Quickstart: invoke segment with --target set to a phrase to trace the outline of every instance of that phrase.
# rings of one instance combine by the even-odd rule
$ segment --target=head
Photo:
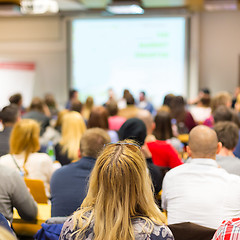
[[[43,113],[44,111],[44,103],[42,99],[38,97],[34,97],[36,98],[33,98],[29,108],[29,111],[38,111]]]
[[[110,143],[110,138],[107,132],[104,130],[100,128],[93,128],[86,130],[86,131],[83,135],[80,142],[80,152],[82,157],[91,157],[96,159],[98,156],[98,155],[102,149],[105,144]]]
[[[12,95],[9,99],[10,104],[15,104],[19,106],[23,105],[22,104],[22,95],[19,93],[15,93],[17,94]]]
[[[92,109],[92,108],[94,105],[94,101],[93,97],[89,96],[88,96],[85,103],[85,107],[89,108],[87,109]]]
[[[178,123],[183,122],[184,122],[186,112],[185,109],[185,101],[183,97],[181,96],[176,96],[171,100],[170,105],[171,114],[171,118],[175,118],[176,119]]]
[[[190,157],[195,158],[208,158],[215,159],[217,154],[221,149],[222,144],[219,142],[215,131],[212,129],[206,126],[202,125],[198,125],[191,130],[189,134],[189,144],[187,147],[187,151]]]
[[[71,111],[64,114],[62,122],[62,126],[61,131],[62,129],[62,136],[60,142],[61,147],[62,145],[62,152],[67,154],[69,158],[74,160],[78,159],[78,155],[79,151],[80,141],[83,134],[86,130],[86,127],[85,122],[83,118],[80,113],[73,111]]]
[[[130,118],[123,124],[119,130],[119,138],[120,140],[131,139],[137,142],[141,145],[143,145],[147,134],[147,130],[145,125],[143,121],[137,118]]]
[[[114,116],[117,115],[119,109],[118,108],[117,102],[115,101],[110,101],[106,106],[107,109],[110,116]]]
[[[214,112],[218,106],[224,105],[228,107],[230,107],[232,102],[232,100],[231,95],[227,92],[225,91],[217,93],[213,98],[212,97],[211,104],[212,112]]]
[[[222,146],[228,149],[233,151],[236,146],[238,142],[239,136],[239,131],[238,127],[235,123],[227,121],[223,122],[217,122],[219,123],[215,124],[214,129],[217,135],[218,139],[218,141],[222,143]]]
[[[45,104],[49,107],[52,108],[56,108],[56,104],[57,105],[54,97],[53,94],[49,93],[47,94],[45,94],[44,99]]]
[[[75,89],[71,89],[69,92],[69,100],[74,100],[78,99],[78,91]]]
[[[145,99],[145,95],[146,95],[144,91],[141,91],[139,94],[139,101],[144,101]]]
[[[88,124],[88,128],[98,127],[104,129],[108,129],[108,112],[106,108],[102,106],[97,106],[99,107],[94,107],[91,112],[89,117]]]
[[[14,104],[10,104],[12,105],[5,106],[0,113],[0,119],[1,119],[4,126],[10,125],[14,125],[19,119],[20,118],[20,114],[18,106]]]
[[[126,97],[126,101],[127,105],[134,105],[135,103],[135,102],[134,98],[132,94],[128,94]]]
[[[233,117],[233,111],[228,107],[224,105],[221,105],[216,108],[217,109],[213,112],[214,122],[216,123],[222,121],[232,121]]]
[[[70,111],[67,109],[65,109],[63,110],[59,112],[58,111],[57,120],[55,126],[55,128],[60,128],[61,129],[62,124],[64,115]]]
[[[210,107],[211,99],[209,95],[205,95],[201,97],[199,101],[199,105],[200,104],[204,107]]]
[[[75,111],[81,113],[83,106],[83,104],[78,100],[74,100],[71,105],[71,106],[70,110]]]
[[[165,105],[169,107],[170,107],[170,106],[172,99],[176,96],[173,94],[168,94],[164,97],[163,104],[164,105]]]
[[[153,219],[160,224],[164,219],[154,201],[150,178],[148,174],[146,162],[139,146],[134,142],[130,140],[127,140],[116,143],[107,145],[97,159],[90,178],[89,184],[89,188],[87,196],[83,202],[80,211],[75,214],[75,219],[80,219],[79,223],[80,227],[82,223],[81,218],[82,214],[86,211],[93,210],[88,223],[94,218],[95,219],[94,230],[95,237],[101,239],[106,239],[106,234],[108,235],[108,239],[134,239],[134,233],[131,222],[131,218],[136,216]]]
[[[34,153],[38,151],[40,148],[39,137],[40,131],[40,127],[38,123],[34,120],[30,119],[22,119],[15,124],[12,130],[10,137],[10,154],[19,154],[24,153],[25,155],[24,165],[23,166],[25,170],[26,175],[28,173],[27,172],[25,168],[25,164],[30,153]]]
[[[157,115],[156,115],[154,120],[155,122],[155,128],[153,132],[157,140],[165,140],[169,139],[173,137],[172,127],[170,113],[166,111],[158,111]]]
[[[136,118],[137,118],[143,121],[146,127],[147,131],[147,135],[152,134],[154,127],[155,129],[155,124],[153,120],[153,118],[151,114],[148,110],[140,109],[137,114]]]

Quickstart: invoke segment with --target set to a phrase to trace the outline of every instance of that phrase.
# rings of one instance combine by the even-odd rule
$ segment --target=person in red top
[[[157,141],[158,137],[152,134],[155,128],[156,128],[156,124],[154,123],[152,115],[147,111],[146,110],[142,110],[138,113],[137,118],[141,119],[145,124],[147,129],[147,136],[145,142],[152,155],[152,160],[155,165],[166,168],[170,168],[170,169],[180,165],[184,163],[182,161],[179,157],[177,152],[174,148],[168,141],[162,140],[158,140]],[[170,130],[172,130],[171,128],[170,126]]]
[[[183,163],[179,157],[175,149],[168,143],[165,141],[157,140],[155,141],[146,143],[149,149],[152,154],[152,159],[154,164],[158,166],[169,168],[173,168],[182,164],[184,164]]]
[[[231,220],[227,220],[223,221],[221,225],[218,229],[214,235],[212,240],[239,240],[240,238],[240,218],[234,218]]]

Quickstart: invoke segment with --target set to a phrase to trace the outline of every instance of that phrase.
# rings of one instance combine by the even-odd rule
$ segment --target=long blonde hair
[[[66,153],[69,159],[76,160],[78,159],[78,153],[80,146],[80,140],[83,134],[86,130],[86,126],[83,118],[80,113],[73,111],[66,113],[63,118],[61,131],[62,129],[62,136],[60,142],[61,147],[62,145],[62,153],[64,154]]]
[[[40,131],[40,127],[38,123],[34,120],[30,119],[22,119],[15,124],[12,130],[10,137],[10,154],[20,154],[23,152],[25,153],[24,160],[23,168],[25,172],[26,175],[28,175],[28,172],[25,167],[29,154],[32,153],[37,152],[40,148],[39,137]]]
[[[79,210],[74,213],[74,224],[76,231],[72,234],[76,235],[76,239],[84,239],[84,235],[89,228],[90,224],[94,223],[94,240],[114,240],[118,239],[125,240],[130,240],[135,239],[134,234],[134,230],[131,222],[131,218],[139,217],[146,220],[147,229],[153,230],[153,222],[160,224],[165,223],[165,218],[155,203],[152,188],[151,180],[149,176],[145,159],[139,147],[131,140],[127,140],[116,143],[107,145],[97,160],[92,172],[89,183],[89,188],[88,193]]]

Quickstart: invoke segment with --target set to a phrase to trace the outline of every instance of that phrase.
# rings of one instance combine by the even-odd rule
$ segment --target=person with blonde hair
[[[50,196],[49,191],[49,187],[50,179],[54,169],[52,159],[45,153],[39,153],[37,152],[40,148],[39,140],[40,128],[39,124],[35,120],[29,119],[22,119],[15,124],[11,133],[10,138],[10,154],[5,155],[0,158],[0,164],[16,169],[22,176],[33,179],[41,179],[44,183],[47,196]]]
[[[165,218],[155,203],[152,188],[152,183],[148,173],[146,162],[140,146],[131,140],[126,140],[115,143],[107,144],[98,158],[91,174],[88,193],[81,206],[64,224],[59,240],[70,239],[76,239],[113,240],[120,239],[122,240],[145,239],[174,240],[173,236],[170,230],[164,224]]]
[[[74,160],[78,160],[80,141],[83,134],[86,130],[86,125],[83,118],[80,113],[73,111],[71,111],[63,115],[63,117],[61,131],[61,138],[59,142],[55,147],[56,159],[62,164],[60,165],[64,165],[68,164]]]

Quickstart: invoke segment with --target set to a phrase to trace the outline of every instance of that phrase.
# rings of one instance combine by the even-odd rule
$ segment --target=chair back
[[[30,192],[34,199],[37,203],[48,203],[48,199],[46,195],[44,184],[42,180],[34,179],[24,178],[25,182],[30,191]]]

